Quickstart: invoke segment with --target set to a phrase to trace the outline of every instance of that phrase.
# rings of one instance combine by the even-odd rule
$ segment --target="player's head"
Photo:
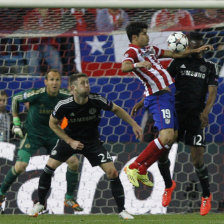
[[[126,28],[126,32],[130,42],[134,44],[135,44],[140,47],[144,47],[148,45],[149,39],[149,35],[148,37],[147,31],[148,25],[146,23],[140,22],[132,22],[128,24]]]
[[[8,96],[5,90],[0,90],[0,112],[4,112],[6,110],[7,100],[8,100]]]
[[[45,80],[44,81],[47,91],[48,94],[54,96],[56,96],[58,94],[61,84],[61,76],[59,71],[55,69],[51,69],[50,72],[49,70],[45,76]]]
[[[78,73],[70,76],[69,81],[70,90],[72,91],[72,94],[77,96],[78,97],[84,97],[84,98],[88,96],[90,92],[90,86],[88,76],[84,73]]]
[[[198,32],[190,32],[188,36],[189,44],[189,48],[191,49],[195,49],[200,47],[204,45],[203,36],[204,35]],[[190,57],[197,57],[199,58],[203,56],[203,52],[199,53],[195,53],[190,55]]]
[[[190,32],[188,36],[189,42],[189,46],[191,49],[195,49],[200,47],[204,45],[203,36],[204,35],[198,32],[191,32],[191,34]]]

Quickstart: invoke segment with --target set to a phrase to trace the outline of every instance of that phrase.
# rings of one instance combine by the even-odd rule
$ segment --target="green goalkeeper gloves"
[[[12,131],[13,133],[21,138],[25,137],[23,135],[23,133],[21,127],[21,122],[19,117],[13,117],[13,124]]]

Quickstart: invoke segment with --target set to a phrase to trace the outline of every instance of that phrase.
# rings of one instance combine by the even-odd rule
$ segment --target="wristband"
[[[136,68],[137,68],[137,63],[133,63],[135,64],[132,64],[133,69]]]
[[[20,126],[21,124],[20,118],[18,117],[13,117],[13,124],[16,126]]]

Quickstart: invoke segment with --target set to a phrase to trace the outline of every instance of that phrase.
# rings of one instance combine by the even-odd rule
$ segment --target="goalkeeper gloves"
[[[21,127],[21,122],[19,117],[13,117],[13,124],[12,131],[13,133],[21,138],[25,137],[23,135],[23,133]]]

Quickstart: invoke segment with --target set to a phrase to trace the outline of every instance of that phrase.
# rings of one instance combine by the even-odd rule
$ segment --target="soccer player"
[[[179,125],[178,132],[178,140],[183,142],[191,147],[190,148],[193,164],[196,170],[196,173],[200,181],[203,193],[201,203],[200,214],[205,215],[211,210],[211,194],[209,188],[209,179],[207,167],[204,163],[203,155],[205,150],[205,142],[204,129],[208,124],[208,115],[216,99],[218,81],[218,72],[217,65],[204,59],[202,53],[196,53],[198,54],[193,54],[185,58],[177,59],[173,60],[167,69],[171,75],[175,78],[176,94],[175,96],[176,100],[175,107],[177,112]],[[168,153],[164,153],[160,158],[158,162],[159,169],[165,182],[166,188],[164,195],[163,206],[168,206],[171,200],[172,188],[171,190],[172,180],[169,170],[170,162],[168,158]],[[203,45],[202,35],[199,33],[190,33],[189,38],[189,48],[194,49]],[[134,115],[143,105],[143,100],[142,100],[132,108],[131,115]],[[207,101],[205,99],[208,92]]]
[[[40,178],[38,189],[39,202],[35,204],[30,213],[30,216],[37,216],[39,212],[43,210],[45,202],[45,198],[51,185],[51,178],[56,168],[69,159],[75,153],[79,153],[84,155],[88,159],[92,166],[100,166],[107,176],[110,181],[112,193],[118,207],[118,211],[121,218],[126,219],[131,219],[135,218],[127,212],[124,207],[124,191],[117,171],[112,160],[112,158],[108,151],[104,148],[99,138],[98,125],[100,121],[100,114],[102,109],[104,110],[111,111],[117,116],[132,126],[134,133],[139,140],[142,136],[142,129],[130,116],[127,112],[115,104],[98,94],[90,93],[90,86],[88,76],[82,73],[78,73],[70,77],[70,86],[73,96],[69,97],[68,99],[59,101],[50,117],[49,123],[50,127],[60,139],[55,146]],[[63,131],[59,125],[64,116],[68,119],[68,125]]]
[[[125,52],[122,64],[122,72],[133,72],[141,81],[145,87],[145,91],[146,97],[144,102],[146,107],[149,107],[156,125],[159,131],[159,137],[152,141],[148,145],[132,164],[126,167],[125,170],[129,180],[134,186],[139,187],[139,180],[145,184],[145,185],[152,186],[152,182],[148,179],[147,170],[154,162],[158,160],[165,151],[169,151],[177,136],[177,123],[175,107],[175,100],[173,92],[175,88],[173,79],[167,70],[166,71],[157,59],[162,57],[171,58],[181,58],[193,53],[197,53],[212,48],[209,44],[196,49],[187,49],[183,52],[177,53],[167,50],[163,50],[153,46],[148,46],[149,38],[147,31],[147,24],[140,22],[131,22],[126,28],[127,35],[131,43],[127,51]],[[173,191],[176,185],[175,181],[172,181],[170,187]],[[171,195],[167,195],[168,198]]]
[[[202,53],[195,53],[185,58],[173,60],[168,68],[169,73],[175,78],[176,94],[176,103],[175,105],[178,116],[179,129],[178,130],[178,139],[184,142],[185,144],[190,146],[192,161],[194,166],[202,188],[202,195],[200,211],[200,215],[205,215],[211,210],[211,202],[212,196],[209,189],[209,177],[207,168],[204,163],[205,141],[204,128],[208,126],[208,115],[212,108],[216,98],[218,82],[218,66],[212,62],[205,60]],[[203,35],[199,33],[194,32],[189,34],[189,48],[194,49],[203,46]],[[167,163],[169,163],[167,156],[163,163],[160,164],[162,170],[168,169]]]
[[[19,117],[18,118],[19,103],[29,102],[29,108],[25,125],[26,133],[24,138],[22,139],[20,147],[18,151],[18,158],[15,164],[8,172],[0,188],[0,207],[5,199],[7,191],[19,175],[24,172],[29,162],[31,156],[41,147],[45,147],[49,155],[58,138],[55,134],[49,127],[49,117],[55,106],[60,100],[68,98],[71,94],[66,90],[60,89],[61,83],[61,74],[56,70],[50,70],[46,75],[44,82],[46,87],[38,89],[33,89],[16,94],[12,100],[13,127],[14,133],[23,138],[23,133],[21,129],[21,123]],[[66,161],[68,165],[66,176],[67,184],[67,192],[65,196],[65,206],[71,207],[76,211],[81,211],[83,210],[74,199],[74,192],[78,179],[78,175],[77,171],[79,164],[77,157],[74,155]]]

